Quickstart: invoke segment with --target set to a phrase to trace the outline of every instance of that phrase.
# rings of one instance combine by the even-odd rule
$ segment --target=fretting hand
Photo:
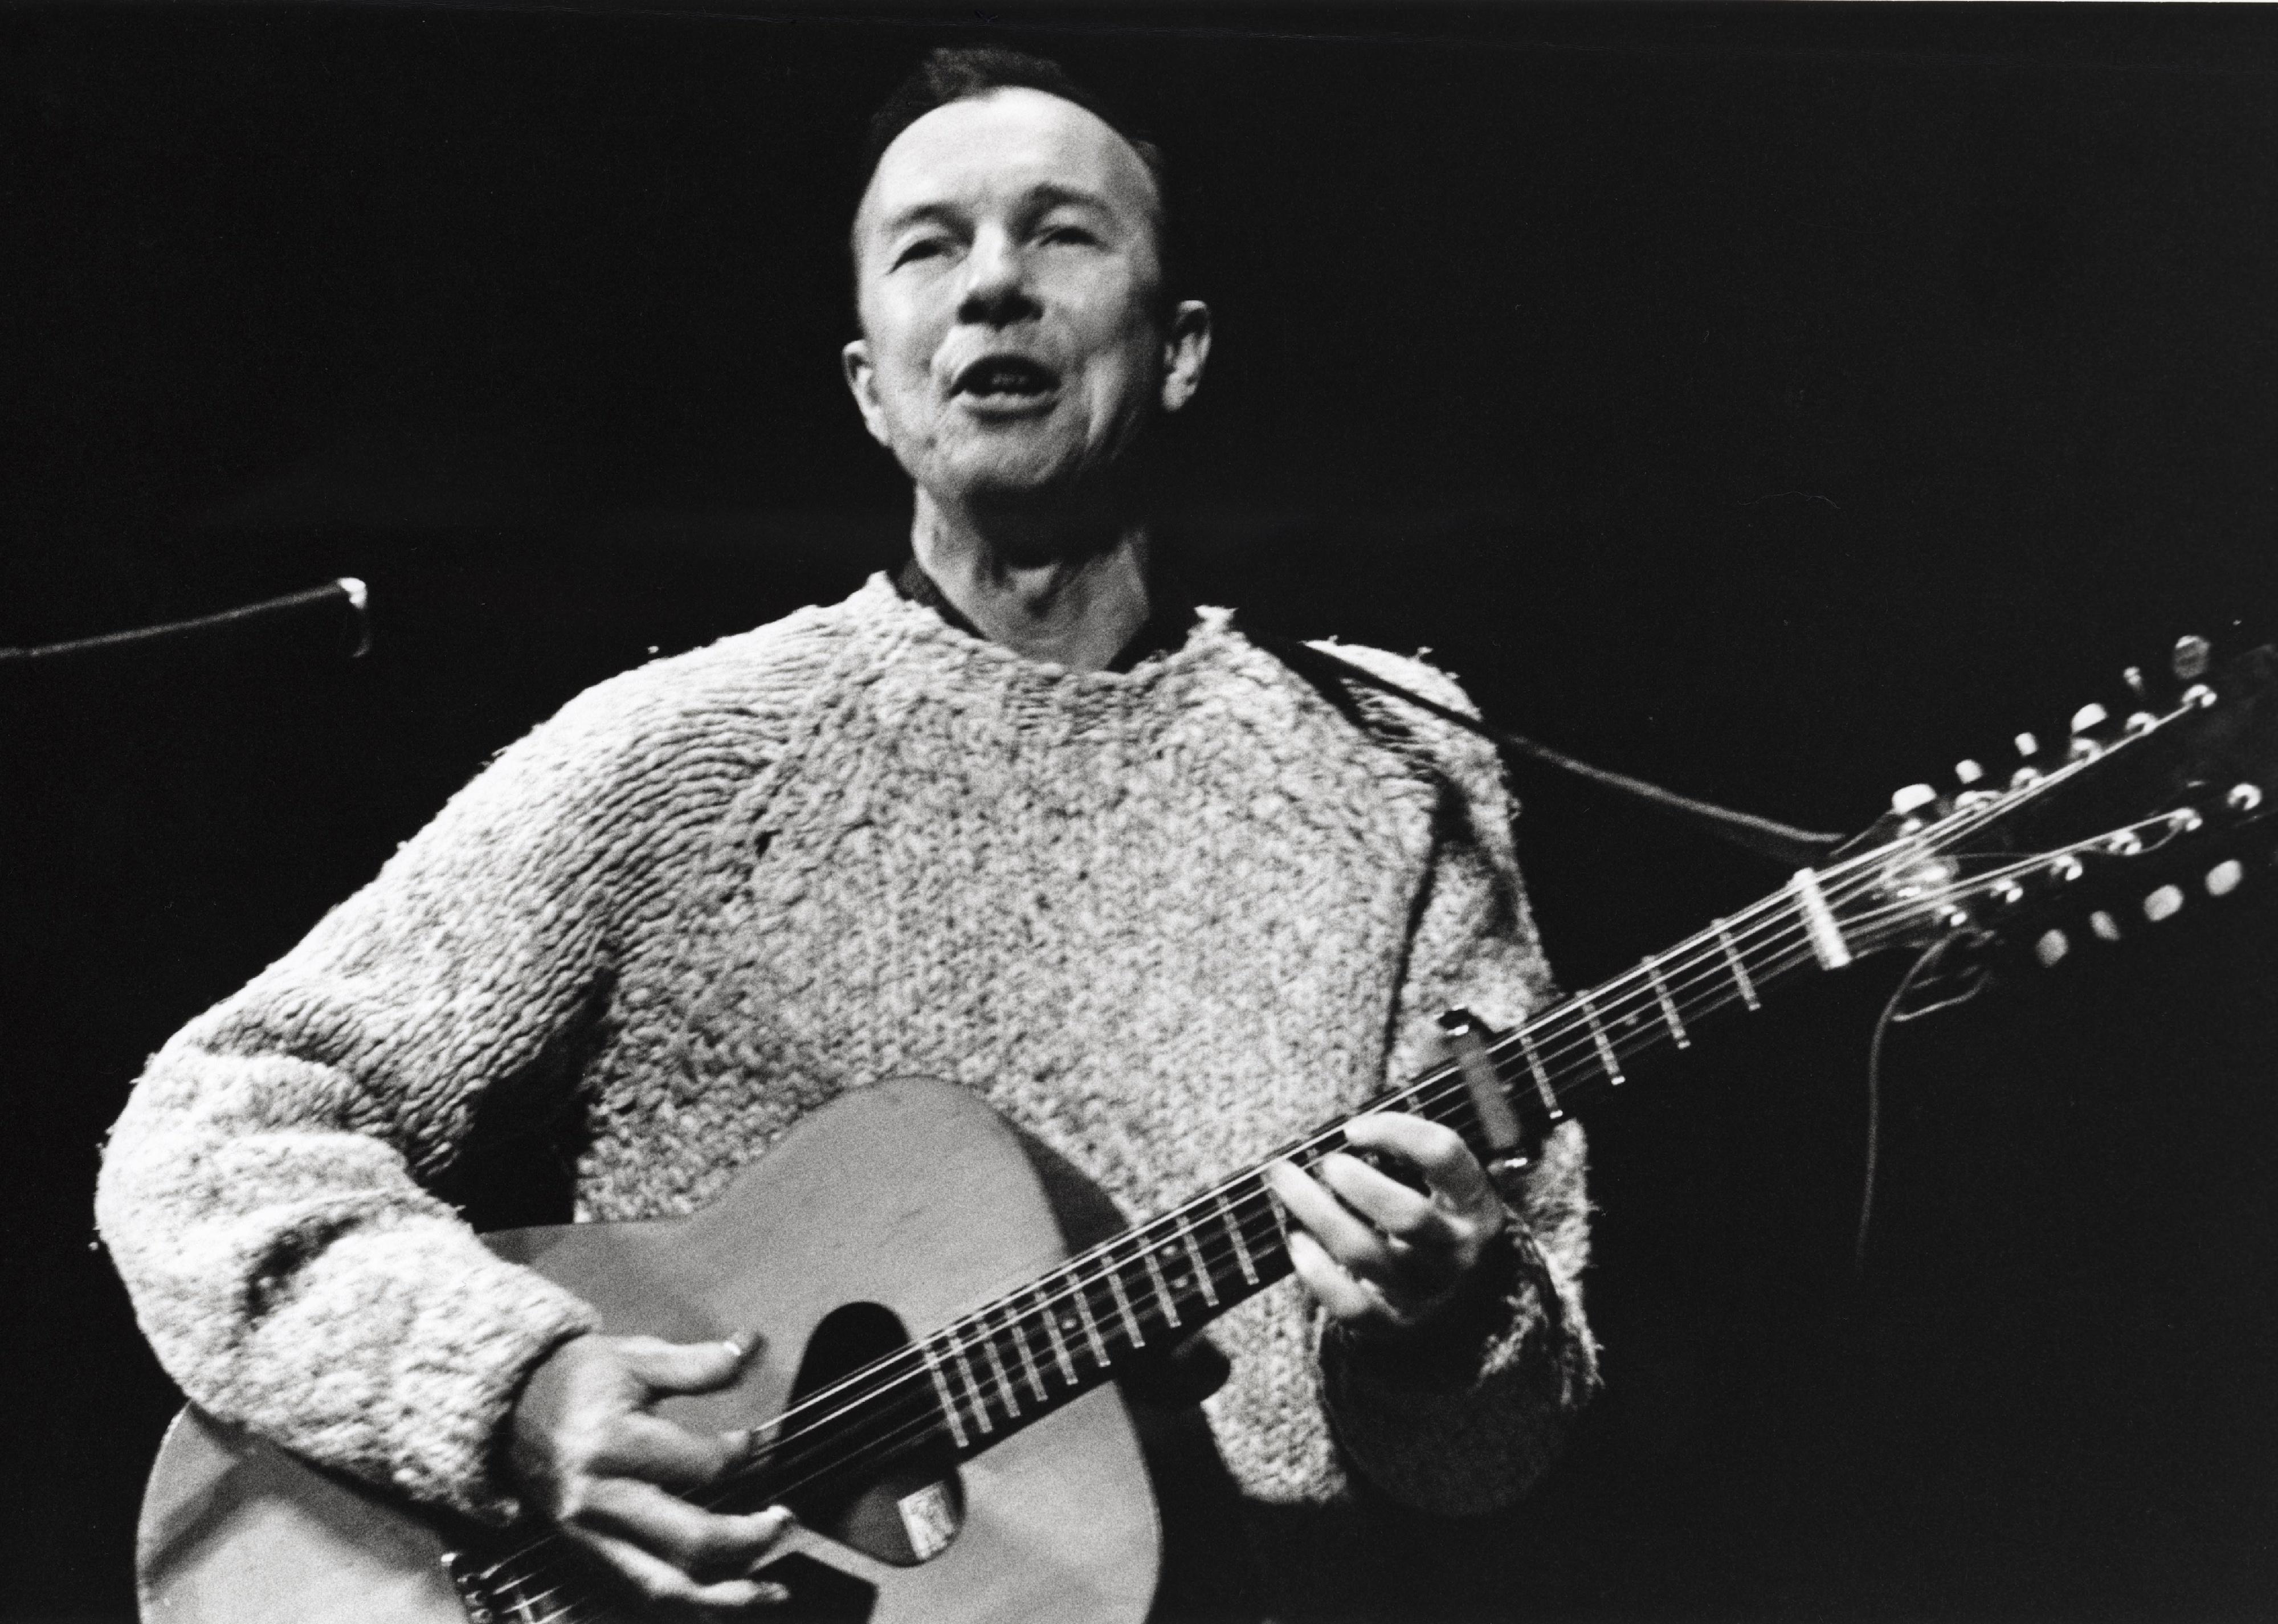
[[[1394,1158],[1417,1169],[1427,1189],[1420,1193],[1349,1153],[1332,1152],[1309,1175],[1285,1161],[1267,1168],[1269,1184],[1293,1220],[1288,1248],[1296,1275],[1336,1322],[1360,1335],[1391,1336],[1423,1326],[1456,1298],[1508,1222],[1505,1208],[1476,1157],[1451,1129],[1416,1115],[1387,1113],[1357,1115],[1345,1126],[1346,1143],[1354,1150]]]
[[[684,1498],[716,1482],[750,1457],[747,1434],[693,1432],[653,1413],[650,1406],[661,1396],[712,1391],[731,1382],[751,1351],[734,1343],[675,1344],[651,1337],[588,1334],[562,1344],[532,1371],[509,1418],[506,1450],[508,1470],[526,1495],[570,1541],[587,1551],[653,1605],[672,1610],[742,1611],[785,1600],[782,1587],[749,1577],[782,1537],[791,1516],[780,1506],[745,1516],[707,1512]]]

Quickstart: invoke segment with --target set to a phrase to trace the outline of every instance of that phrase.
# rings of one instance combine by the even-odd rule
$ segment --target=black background
[[[0,1020],[8,1369],[0,1617],[126,1617],[135,1492],[174,1393],[141,1347],[87,1216],[97,1144],[145,1053],[292,942],[500,746],[597,678],[847,590],[893,556],[907,498],[842,395],[846,222],[860,120],[926,45],[987,37],[1052,52],[1126,97],[1171,146],[1192,287],[1219,311],[1219,354],[1180,442],[1165,526],[1198,591],[1280,629],[1435,650],[1494,715],[1614,765],[1823,828],[1863,824],[1892,788],[2063,718],[2184,632],[2267,635],[2278,578],[2278,16],[2262,8],[1303,9],[777,16],[628,7],[27,9],[0,12],[0,644],[34,644],[200,612],[354,573],[371,583],[377,646],[353,663],[325,617],[130,655],[0,670]],[[1867,1037],[1894,965],[1817,983],[1599,1113],[1596,1306],[1611,1390],[1522,1526],[1478,1535],[1470,1574],[1419,1551],[1418,1591],[1515,1582],[1514,1613],[1595,1617],[2224,1617],[2278,1609],[2272,1063],[2278,919],[2251,891],[1893,1037],[1884,1182],[1867,1272],[1851,1275]],[[1639,813],[1540,785],[1524,826],[1539,912],[1569,984],[1600,978],[1780,877]]]

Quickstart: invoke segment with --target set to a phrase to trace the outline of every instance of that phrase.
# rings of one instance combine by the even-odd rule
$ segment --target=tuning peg
[[[2037,940],[2034,950],[2037,959],[2044,968],[2052,968],[2067,955],[2070,947],[2069,939],[2062,930],[2052,929],[2047,931]]]
[[[2106,742],[2102,733],[2108,728],[2109,714],[2101,703],[2091,702],[2080,708],[2071,719],[2068,753],[2070,759],[2078,760],[2091,757],[2101,753]]]
[[[1926,808],[1932,807],[1938,798],[1938,792],[1931,785],[1918,783],[1905,786],[1893,793],[1891,801],[1892,811],[1902,817],[1909,817]]]
[[[2211,665],[2212,646],[2205,638],[2192,633],[2178,638],[2171,657],[2171,668],[2178,679],[2188,682],[2196,681],[2205,675]]]
[[[2243,863],[2235,859],[2227,859],[2210,869],[2205,877],[2205,887],[2210,895],[2217,897],[2226,896],[2237,888],[2244,877]]]
[[[2153,923],[2161,922],[2175,915],[2184,906],[2185,897],[2181,888],[2170,884],[2156,888],[2143,899],[2142,909],[2146,919]]]
[[[2122,670],[2123,681],[2139,702],[2148,705],[2150,701],[2150,694],[2142,667],[2130,664]]]
[[[2039,741],[2035,734],[2029,732],[2016,735],[2014,742],[2022,763],[2012,775],[2012,787],[2021,787],[2039,782],[2044,775],[2033,761],[2040,753]]]
[[[2258,808],[2264,800],[2263,792],[2257,785],[2243,782],[2235,785],[2226,796],[2226,803],[2233,811],[2250,812]]]
[[[1982,806],[1998,799],[1998,791],[1986,785],[1987,774],[1982,763],[1972,758],[1965,758],[1956,763],[1953,771],[1956,781],[1962,788],[1955,799],[1956,807],[1965,808]]]
[[[2098,909],[2091,912],[2089,917],[2091,931],[2099,939],[2108,943],[2118,942],[2122,937],[2116,919],[2106,910]]]

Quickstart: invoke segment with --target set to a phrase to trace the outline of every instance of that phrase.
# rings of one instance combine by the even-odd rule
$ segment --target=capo
[[[1536,1147],[1505,1092],[1500,1072],[1487,1049],[1479,1022],[1466,1009],[1456,1007],[1445,1012],[1438,1019],[1465,1083],[1488,1153],[1485,1165],[1488,1176],[1507,1201],[1517,1201],[1517,1179],[1533,1165]]]

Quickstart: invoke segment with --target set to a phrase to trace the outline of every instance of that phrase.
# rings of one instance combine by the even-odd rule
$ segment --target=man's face
[[[1154,181],[1131,146],[1094,114],[1044,92],[1015,88],[935,109],[909,126],[883,154],[858,212],[854,234],[861,338],[845,349],[845,372],[868,429],[923,489],[952,504],[1074,490],[1119,459],[1158,409],[1177,410],[1197,385],[1208,340],[1208,313],[1198,303],[1162,310]]]

